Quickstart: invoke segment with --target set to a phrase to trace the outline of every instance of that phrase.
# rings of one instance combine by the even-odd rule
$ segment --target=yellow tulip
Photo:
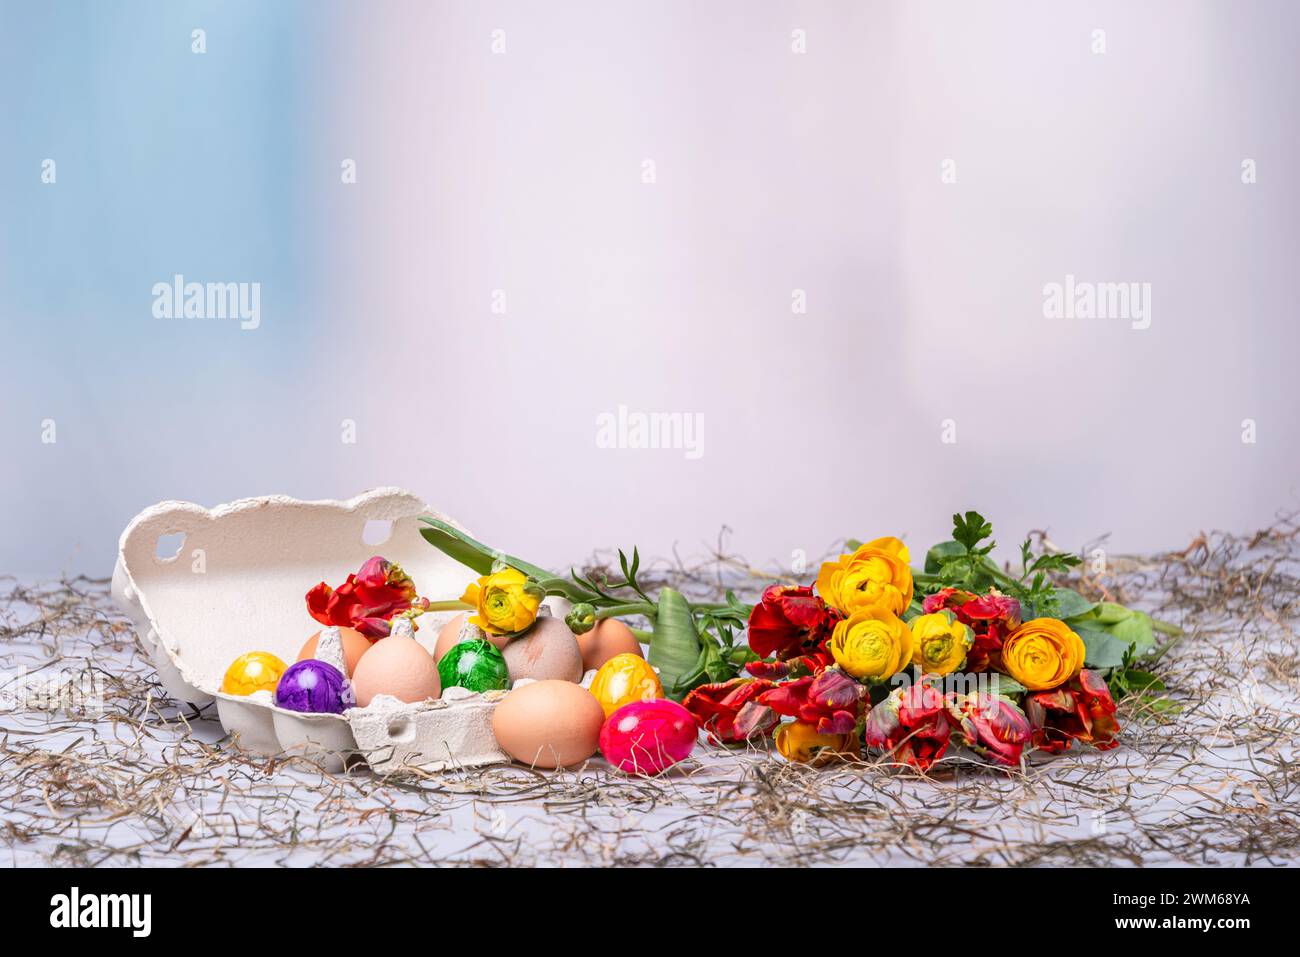
[[[829,605],[847,616],[861,610],[881,608],[895,615],[903,615],[913,598],[913,583],[908,549],[899,539],[885,536],[862,545],[854,553],[841,555],[837,561],[821,565],[816,584],[817,592]]]
[[[908,625],[901,618],[887,611],[868,610],[858,612],[836,624],[830,643],[830,650],[835,660],[844,671],[856,678],[878,682],[887,680],[909,664],[913,656],[913,637]]]
[[[1001,664],[1004,671],[1031,691],[1051,690],[1076,676],[1084,663],[1085,647],[1081,638],[1062,621],[1052,618],[1037,618],[1023,623],[1006,638],[1001,649]]]
[[[475,606],[477,613],[469,618],[469,622],[490,633],[500,635],[521,633],[535,622],[542,595],[537,588],[529,585],[527,577],[517,569],[506,568],[490,575],[481,577],[467,587],[461,601]]]
[[[775,736],[775,744],[779,753],[789,761],[816,765],[839,758],[851,757],[856,751],[856,735],[852,733],[840,735],[818,733],[813,725],[800,721],[781,725]]]
[[[912,661],[924,674],[947,675],[961,668],[965,662],[967,652],[973,643],[973,634],[970,628],[956,619],[949,611],[917,616],[910,623],[914,644]]]

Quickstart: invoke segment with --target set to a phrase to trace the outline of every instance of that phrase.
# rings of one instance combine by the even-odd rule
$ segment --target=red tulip
[[[765,590],[759,603],[754,606],[748,619],[748,641],[752,650],[763,659],[773,655],[782,660],[796,657],[806,652],[817,650],[828,640],[840,615],[830,607],[807,586],[771,585]]]
[[[958,617],[969,624],[980,621],[996,621],[1004,625],[1008,630],[1013,629],[1021,623],[1021,607],[1018,600],[991,590],[988,594],[971,599],[960,606],[957,611]]]
[[[308,612],[317,621],[328,626],[350,627],[373,639],[389,635],[391,618],[411,608],[417,597],[415,584],[399,565],[377,556],[368,560],[357,573],[349,575],[345,583],[333,590],[323,581],[306,593]]]
[[[1025,745],[1031,740],[1030,723],[1023,712],[1008,700],[985,692],[969,695],[949,695],[950,712],[960,727],[964,742],[970,749],[998,763],[1010,766],[1018,766]]]
[[[895,689],[888,698],[874,706],[867,715],[864,730],[864,741],[869,746],[892,751],[897,759],[925,772],[945,753],[952,735],[944,696],[929,684],[915,684],[905,689]]]
[[[1026,711],[1033,730],[1032,735],[1035,748],[1052,753],[1067,751],[1075,741],[1091,744],[1102,751],[1118,746],[1117,735],[1121,729],[1115,717],[1116,705],[1104,680],[1095,671],[1081,670],[1076,678],[1055,690],[1028,694],[1025,699]]]
[[[683,700],[683,704],[714,743],[733,744],[744,742],[755,736],[766,736],[779,722],[779,716],[770,708],[754,699],[776,685],[770,680],[737,677],[726,682],[703,685],[692,690]]]
[[[802,677],[806,675],[814,675],[835,664],[833,656],[828,651],[819,651],[782,661],[750,661],[745,666],[745,670],[754,677],[777,680]]]
[[[813,676],[808,676],[785,682],[763,693],[758,700],[778,714],[792,716],[814,727],[819,734],[846,734],[854,730],[865,691],[862,685],[837,667],[830,667]]]

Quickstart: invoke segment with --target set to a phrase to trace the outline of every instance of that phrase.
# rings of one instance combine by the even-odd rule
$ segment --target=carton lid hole
[[[186,536],[185,532],[175,532],[162,535],[157,540],[155,552],[156,559],[163,562],[173,561],[178,557],[185,542]]]
[[[376,546],[384,544],[391,537],[393,524],[391,520],[381,519],[373,519],[366,521],[362,531],[362,539],[365,544],[371,546]]]

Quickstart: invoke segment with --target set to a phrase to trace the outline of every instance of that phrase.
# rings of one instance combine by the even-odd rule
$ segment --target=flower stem
[[[430,602],[424,610],[430,612],[453,611],[471,611],[476,609],[476,606],[457,600],[446,600],[448,601]]]
[[[595,616],[597,620],[624,615],[638,615],[653,616],[657,609],[656,604],[644,602],[630,602],[619,604],[611,605],[598,609]],[[725,610],[732,607],[726,603],[697,603],[691,602],[690,606],[693,612],[714,611]]]
[[[602,608],[597,611],[595,616],[597,620],[624,615],[652,615],[656,607],[646,602],[632,602],[628,603],[613,605]]]

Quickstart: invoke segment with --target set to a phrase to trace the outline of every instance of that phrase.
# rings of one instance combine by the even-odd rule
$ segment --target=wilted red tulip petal
[[[897,689],[887,698],[873,707],[867,716],[864,729],[864,740],[867,745],[892,752],[895,759],[925,772],[946,752],[951,736],[949,717],[943,695],[930,685],[916,684],[906,689]]]
[[[863,686],[839,668],[827,668],[813,678],[807,689],[808,696],[817,707],[833,711],[856,710],[856,705],[865,692]]]
[[[808,706],[808,690],[814,680],[814,676],[805,677],[784,682],[762,693],[760,701],[780,714],[799,718]],[[815,717],[808,723],[815,723]]]
[[[927,614],[932,614],[945,609],[952,608],[962,603],[971,597],[970,593],[960,592],[954,587],[946,587],[933,594],[926,596],[922,602],[923,611]]]
[[[845,710],[833,712],[830,716],[819,718],[816,725],[817,732],[821,734],[834,734],[841,735],[851,733],[856,727],[857,721],[856,712]]]
[[[1024,713],[1007,699],[981,692],[970,695],[952,695],[952,713],[959,720],[965,744],[974,751],[998,763],[1010,766],[1018,765],[1025,745],[1029,743],[1031,736],[1030,722]]]
[[[320,582],[307,593],[306,600],[309,613],[314,620],[326,625],[331,624],[328,614],[328,609],[333,590],[324,582]]]
[[[1004,623],[1011,629],[1019,625],[1021,620],[1021,607],[1018,600],[991,590],[987,595],[974,598],[960,605],[956,611],[959,618],[969,624],[975,621],[998,621]]]
[[[702,685],[690,691],[682,702],[713,741],[728,744],[740,743],[756,735],[764,735],[779,722],[779,717],[768,708],[755,701],[756,696],[774,687],[772,681],[738,677],[725,682]]]
[[[1117,736],[1121,728],[1115,718],[1116,705],[1103,679],[1095,671],[1081,670],[1079,675],[1063,686],[1052,691],[1029,694],[1025,697],[1026,712],[1032,728],[1035,748],[1051,753],[1058,753],[1069,749],[1075,741],[1091,744],[1102,751],[1118,746]]]

